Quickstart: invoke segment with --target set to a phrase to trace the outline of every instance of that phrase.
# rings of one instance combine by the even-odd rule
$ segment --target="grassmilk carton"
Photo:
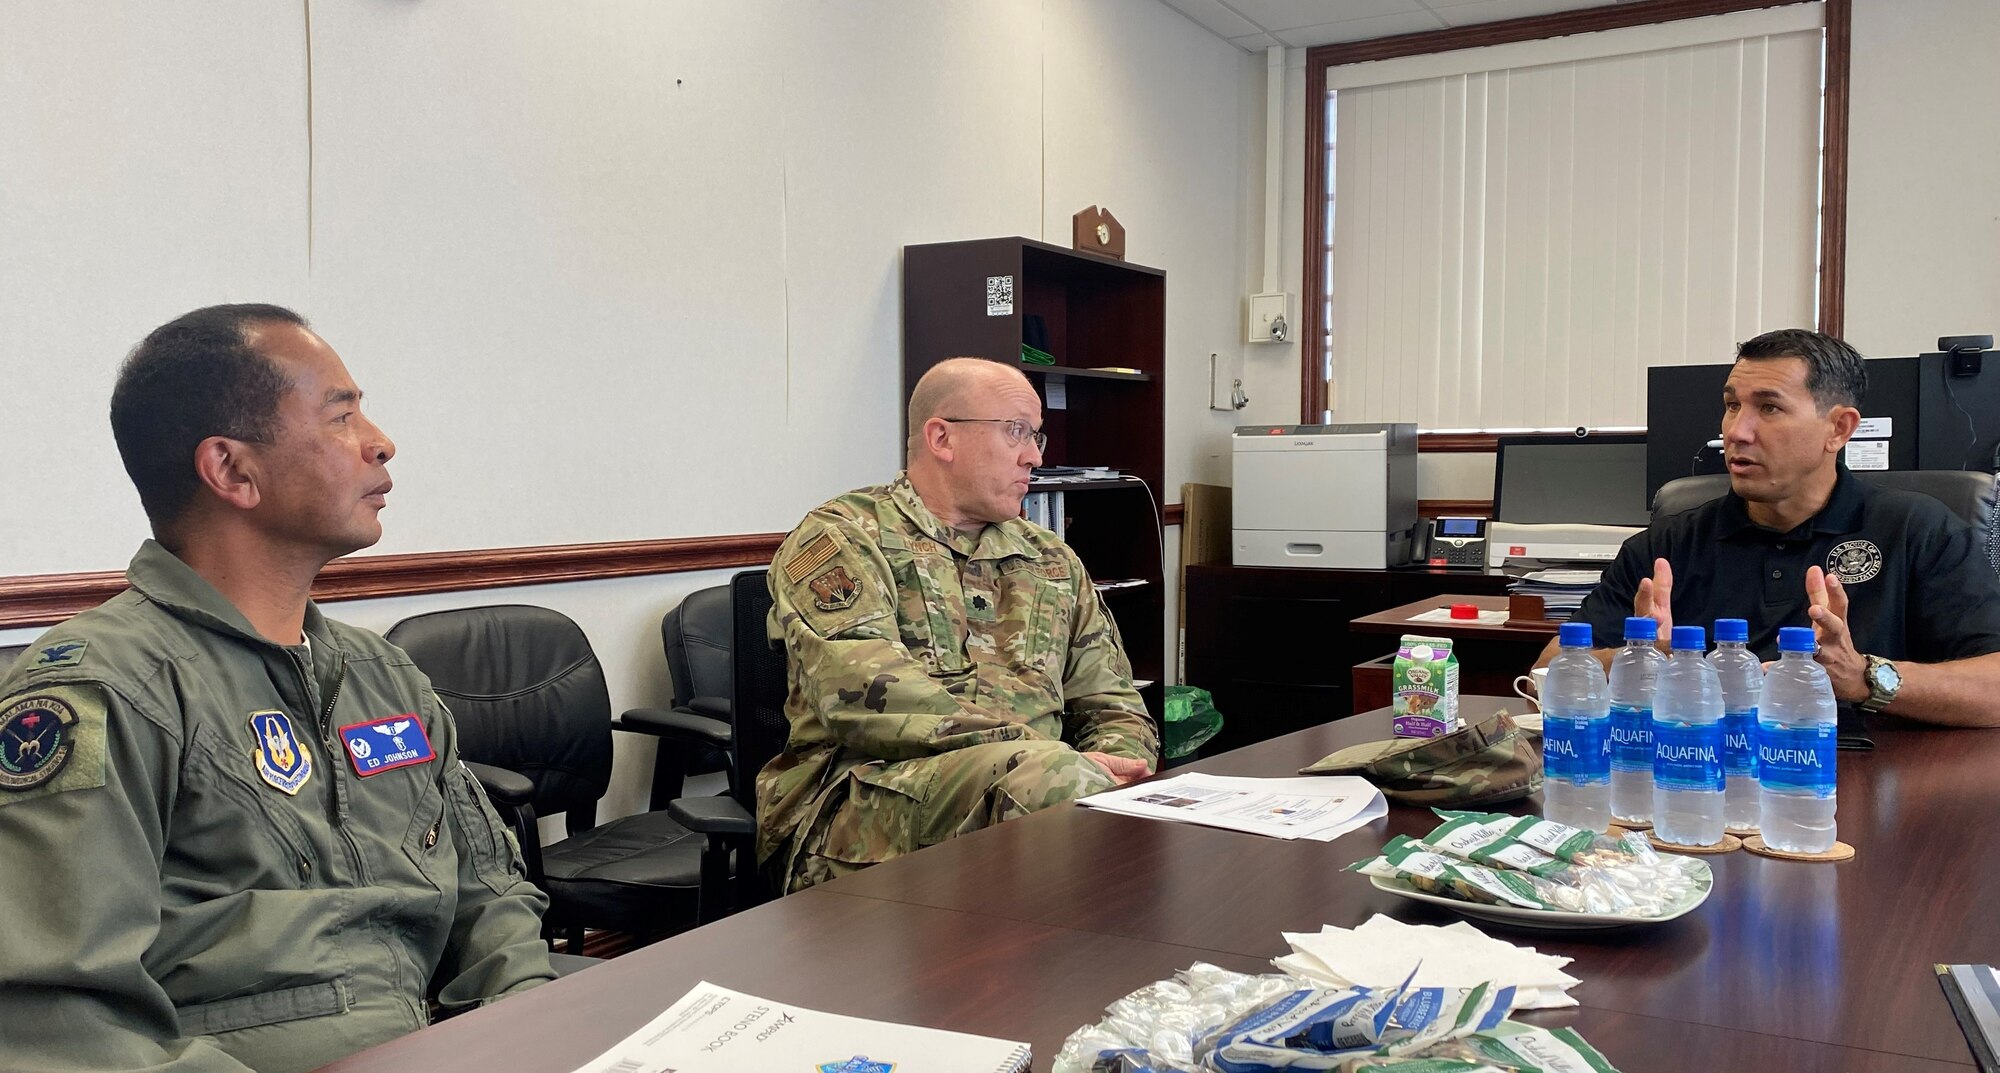
[[[1422,738],[1436,737],[1463,728],[1458,712],[1459,688],[1459,667],[1451,639],[1404,635],[1392,669],[1393,731],[1396,736]]]

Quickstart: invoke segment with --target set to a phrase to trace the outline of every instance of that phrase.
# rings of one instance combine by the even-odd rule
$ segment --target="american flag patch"
[[[838,546],[829,534],[821,533],[792,556],[785,566],[784,570],[789,583],[796,584],[810,576],[834,557]]]

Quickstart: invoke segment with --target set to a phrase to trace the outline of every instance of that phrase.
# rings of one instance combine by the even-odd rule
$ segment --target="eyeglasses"
[[[1048,435],[1038,430],[1031,430],[1024,421],[1017,419],[971,419],[941,418],[948,423],[991,423],[1000,425],[1009,443],[1017,446],[1030,437],[1038,451],[1045,450],[1048,440]]]

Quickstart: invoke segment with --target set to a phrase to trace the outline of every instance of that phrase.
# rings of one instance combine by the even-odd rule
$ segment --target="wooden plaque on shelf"
[[[1126,247],[1125,229],[1110,212],[1093,205],[1073,215],[1073,249],[1124,260]]]

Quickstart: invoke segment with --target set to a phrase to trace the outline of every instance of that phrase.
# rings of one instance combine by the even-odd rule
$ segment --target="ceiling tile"
[[[1557,13],[1607,5],[1603,0],[1471,0],[1467,2],[1453,2],[1449,0],[1426,0],[1438,15],[1454,26]]]
[[[1348,20],[1284,31],[1276,34],[1289,47],[1306,47],[1371,39],[1441,29],[1446,25],[1438,16],[1428,11],[1419,11]]]
[[[1176,9],[1217,35],[1226,39],[1261,33],[1261,27],[1242,17],[1219,0],[1162,0],[1167,4]]]
[[[1416,0],[1229,0],[1230,5],[1264,30],[1273,32],[1388,15],[1421,12],[1423,6]]]

